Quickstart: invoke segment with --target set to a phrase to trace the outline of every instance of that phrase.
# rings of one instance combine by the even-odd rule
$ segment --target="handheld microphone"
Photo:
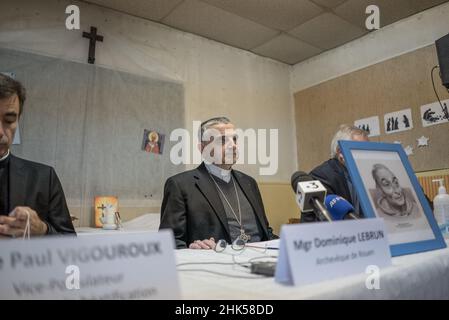
[[[346,216],[350,217],[352,219],[356,220],[360,219],[354,214],[354,208],[352,204],[342,197],[335,195],[327,195],[325,201],[325,205],[333,219],[334,220],[344,220]]]
[[[314,179],[305,172],[298,171],[293,174],[291,180],[292,187],[296,195],[297,202],[302,212],[309,212],[314,211],[318,215],[321,220],[333,221],[332,217],[326,208],[323,204],[326,196],[327,191],[320,181]]]

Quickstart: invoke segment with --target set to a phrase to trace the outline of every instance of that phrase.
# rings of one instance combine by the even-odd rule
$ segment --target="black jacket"
[[[348,186],[346,180],[344,171],[345,169],[343,166],[337,159],[333,158],[325,162],[311,171],[310,174],[314,179],[321,181],[324,186],[327,190],[327,194],[332,194],[337,195],[342,197],[348,201],[353,205],[353,200]],[[301,218],[301,222],[312,222],[319,221],[315,213],[311,212],[312,213],[302,213]]]
[[[76,234],[72,223],[64,194],[61,184],[53,168],[45,165],[26,160],[10,155],[9,164],[9,205],[11,210],[18,206],[26,206],[36,211],[41,220],[47,224],[48,228],[48,234]]]
[[[214,237],[215,241],[223,239],[230,243],[231,239],[226,213],[215,186],[203,162],[200,166],[195,169],[174,176],[167,179],[164,189],[164,196],[161,209],[161,218],[160,229],[172,229],[174,233],[177,248],[187,248],[189,244],[197,240],[202,240]],[[266,216],[261,196],[256,181],[252,178],[238,171],[234,170],[232,172],[233,176],[247,198],[255,213],[257,222],[262,227],[263,233],[261,236],[262,240],[269,240],[276,236],[273,235]]]

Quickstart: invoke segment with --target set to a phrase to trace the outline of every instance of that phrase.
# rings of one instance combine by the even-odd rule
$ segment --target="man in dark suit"
[[[326,188],[328,194],[332,194],[340,196],[344,198],[354,206],[355,213],[363,218],[363,213],[361,209],[355,189],[352,184],[349,174],[346,168],[343,156],[338,145],[338,140],[369,141],[367,132],[354,126],[342,125],[334,136],[331,143],[331,159],[325,162],[311,171],[310,175],[321,182]],[[310,213],[302,213],[301,218],[301,222],[312,222],[319,221],[318,217],[312,212]]]
[[[25,90],[20,83],[7,76],[0,74],[0,238],[24,236],[28,227],[30,236],[41,236],[51,234],[76,234],[70,217],[62,187],[55,172],[51,167],[15,157],[10,152],[10,147],[12,143],[19,119],[22,113],[25,99]]]
[[[238,239],[248,242],[264,241],[274,238],[265,213],[261,196],[256,181],[244,173],[231,169],[237,159],[237,139],[234,126],[227,117],[212,118],[202,123],[199,136],[201,142],[200,147],[204,161],[200,166],[195,169],[170,177],[166,182],[164,189],[164,196],[162,204],[160,229],[168,228],[173,230],[177,248],[206,249],[215,249],[215,241],[223,239],[230,243]]]

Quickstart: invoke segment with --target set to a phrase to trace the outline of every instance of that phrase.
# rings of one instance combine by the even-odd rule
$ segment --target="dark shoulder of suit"
[[[75,232],[67,206],[65,196],[60,182],[53,168],[47,165],[19,158],[11,155],[10,164],[10,204],[12,208],[18,206],[28,206],[37,212],[42,220],[46,223],[49,228],[49,234],[63,234],[67,233],[74,234]]]
[[[18,156],[11,155],[11,161],[17,162],[21,162],[22,163],[20,164],[28,170],[32,170],[34,174],[35,173],[40,173],[43,171],[49,172],[52,168],[51,166],[36,162],[17,157]]]
[[[333,194],[338,195],[348,200],[348,201],[352,201],[351,199],[350,192],[348,188],[344,171],[345,170],[338,160],[333,158],[326,161],[312,170],[310,174],[313,178],[320,181],[324,186],[327,190],[327,194]],[[319,221],[314,212],[308,213],[302,213],[301,218],[301,222],[312,222]]]
[[[344,197],[348,195],[349,191],[347,185],[343,166],[339,163],[337,159],[330,159],[314,169],[310,173],[311,176],[316,179],[321,181],[327,189],[329,194],[336,194]]]

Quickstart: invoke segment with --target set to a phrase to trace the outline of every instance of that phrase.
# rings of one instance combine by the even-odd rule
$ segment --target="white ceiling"
[[[289,64],[295,64],[325,51],[342,45],[367,33],[365,26],[366,15],[365,10],[368,5],[375,4],[380,7],[381,27],[445,2],[449,0],[125,0],[84,0],[88,2],[167,25],[183,31],[195,34]]]

